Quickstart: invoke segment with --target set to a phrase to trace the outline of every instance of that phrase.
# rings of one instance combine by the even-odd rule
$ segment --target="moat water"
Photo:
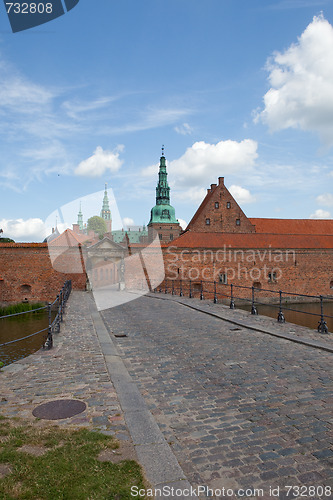
[[[16,340],[47,328],[48,326],[48,318],[46,310],[35,313],[29,313],[11,318],[0,320],[0,344]],[[40,349],[43,345],[47,335],[47,330],[29,338],[0,347],[0,360],[6,365],[23,358]],[[320,318],[320,303],[298,303],[296,304],[288,304],[288,309],[283,305],[283,311],[286,321],[305,326],[312,329],[317,329]],[[329,332],[333,335],[333,300],[324,304],[324,311],[325,319]],[[278,314],[279,308],[271,305],[259,305],[256,306],[259,314],[271,317],[276,319]],[[236,308],[244,309],[251,312],[251,305],[236,300]],[[298,312],[291,310],[296,309]]]
[[[4,319],[0,319],[0,345],[29,335],[44,329],[48,327],[48,316],[46,311],[42,311],[40,312],[30,312],[22,315]],[[47,331],[45,331],[29,338],[0,347],[0,361],[6,365],[23,358],[40,349],[44,343],[47,335]]]
[[[287,305],[283,305],[283,311],[286,321],[307,327],[313,329],[317,329],[320,318],[320,305],[319,301],[316,303],[288,303]],[[328,331],[333,334],[333,300],[329,302],[325,302],[323,306],[324,318],[328,328]],[[256,305],[258,314],[268,316],[277,319],[279,310],[279,306],[265,305]],[[251,311],[251,305],[242,303],[236,301],[236,307],[244,310]]]

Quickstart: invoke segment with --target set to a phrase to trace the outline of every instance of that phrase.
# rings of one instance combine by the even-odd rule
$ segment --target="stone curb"
[[[168,494],[163,495],[163,491],[172,491],[172,488],[191,491],[191,486],[170,447],[167,443],[154,418],[149,411],[145,401],[129,374],[120,354],[107,329],[99,312],[91,305],[90,312],[105,361],[111,380],[116,390],[126,423],[134,445],[140,463],[152,488],[161,490],[161,495],[157,494],[156,498],[174,498]],[[181,500],[187,498],[199,498],[191,495],[182,496],[177,494],[176,498]]]
[[[256,331],[276,337],[296,343],[333,353],[333,348],[327,345],[320,342],[293,336],[286,333],[281,333],[270,330],[261,326],[256,326],[250,325],[245,321],[237,320],[232,320],[225,316],[221,313],[208,311],[204,309],[197,305],[191,305],[183,301],[180,297],[170,296],[159,296],[153,293],[146,294],[148,297],[163,300],[171,300],[191,309],[196,310],[203,313],[208,315],[248,329],[251,330]]]

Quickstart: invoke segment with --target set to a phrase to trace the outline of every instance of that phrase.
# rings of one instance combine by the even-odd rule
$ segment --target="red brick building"
[[[201,281],[227,285],[232,284],[269,290],[263,296],[270,297],[270,291],[284,290],[292,293],[321,295],[333,295],[333,220],[316,220],[248,218],[244,213],[224,184],[224,179],[220,176],[218,184],[212,184],[205,197],[184,233],[164,250],[165,260],[166,278],[176,281],[192,281],[194,287],[199,288]],[[248,291],[238,289],[241,295],[248,295]]]

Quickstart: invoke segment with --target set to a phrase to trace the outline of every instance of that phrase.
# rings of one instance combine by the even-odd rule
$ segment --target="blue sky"
[[[332,218],[333,209],[333,3],[329,0],[126,0],[117,3],[107,0],[80,0],[79,4],[67,14],[42,26],[15,34],[11,32],[4,6],[0,5],[0,223],[5,235],[19,241],[41,241],[43,221],[58,207],[104,189],[105,182],[112,188],[122,219],[137,224],[147,223],[155,198],[157,167],[163,143],[167,160],[172,202],[178,218],[189,222],[209,186],[221,175],[247,215],[253,217],[300,218],[316,217]]]

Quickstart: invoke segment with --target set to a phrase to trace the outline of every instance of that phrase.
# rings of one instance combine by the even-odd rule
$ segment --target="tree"
[[[97,216],[93,216],[88,219],[87,224],[87,228],[89,232],[91,230],[98,234],[100,238],[107,232],[107,228],[105,220],[101,217]]]

